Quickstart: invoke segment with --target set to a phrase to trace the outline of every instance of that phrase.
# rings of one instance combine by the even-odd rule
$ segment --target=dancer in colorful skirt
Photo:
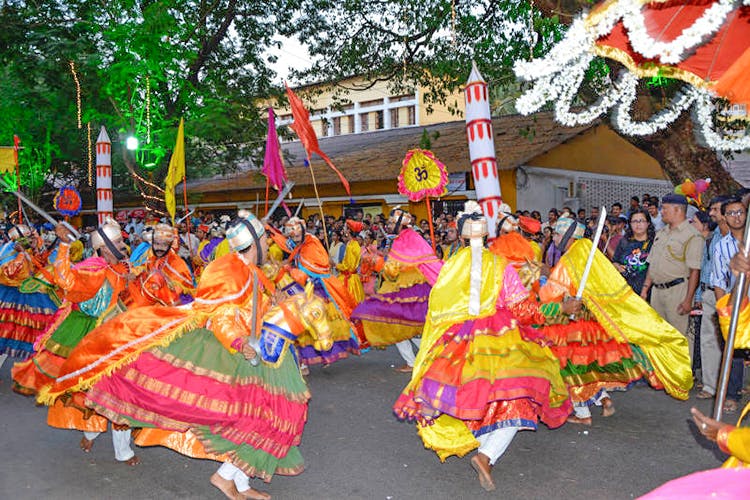
[[[93,329],[98,322],[124,309],[121,300],[129,295],[128,288],[133,285],[133,276],[129,274],[127,251],[119,225],[110,219],[91,234],[91,244],[98,256],[89,258],[72,267],[70,260],[69,231],[60,224],[55,229],[61,241],[54,265],[54,280],[64,295],[65,301],[49,328],[37,342],[38,352],[32,359],[15,365],[12,371],[16,392],[32,395],[53,383],[67,357],[84,336]],[[53,427],[83,431],[80,447],[85,452],[89,452],[96,437],[107,429],[107,419],[94,414],[83,405],[84,394],[74,393],[54,402],[48,412],[48,424]],[[130,430],[113,426],[112,436],[116,460],[135,466],[140,461],[130,446]]]
[[[70,392],[87,389],[87,404],[114,422],[144,428],[138,436],[138,444],[167,446],[191,457],[212,459],[224,462],[210,481],[229,498],[269,498],[268,494],[257,491],[249,486],[249,477],[257,477],[269,482],[274,474],[294,475],[302,472],[303,462],[298,447],[307,415],[307,403],[310,395],[295,360],[293,338],[300,333],[307,311],[301,308],[290,310],[281,303],[276,309],[295,326],[285,331],[276,323],[262,322],[275,288],[259,268],[267,258],[267,240],[263,226],[253,215],[241,210],[240,217],[229,227],[227,235],[233,252],[210,263],[204,270],[193,302],[188,306],[174,307],[152,306],[131,310],[91,332],[71,354],[55,384],[39,398],[47,401]],[[319,305],[311,311],[316,321],[324,323],[324,307],[319,298]],[[280,334],[267,343],[266,330]]]
[[[603,254],[596,252],[591,270],[584,289],[583,301],[574,298],[591,248],[590,240],[582,238],[584,229],[582,225],[567,217],[560,217],[555,226],[554,242],[563,255],[539,291],[540,309],[546,318],[545,325],[541,329],[545,337],[552,343],[551,348],[559,360],[561,372],[569,388],[575,411],[569,422],[587,425],[592,423],[590,406],[595,404],[603,407],[602,415],[606,417],[614,414],[614,406],[608,391],[626,389],[637,381],[643,379],[656,389],[664,389],[675,398],[687,399],[692,380],[686,340],[645,302],[637,296]]]
[[[14,382],[13,390],[23,395],[34,395],[44,386],[52,383],[57,376],[60,368],[70,352],[84,336],[98,324],[127,308],[131,308],[157,304],[174,305],[191,300],[192,278],[186,264],[173,250],[174,231],[170,225],[160,223],[144,233],[148,236],[147,248],[139,253],[139,257],[130,259],[129,275],[135,275],[129,282],[122,281],[115,285],[116,274],[109,273],[110,280],[105,279],[107,266],[102,257],[90,258],[85,263],[73,266],[75,289],[65,295],[66,301],[45,332],[37,341],[36,353],[31,360],[16,364],[12,370]],[[62,260],[55,256],[56,266],[62,267],[56,275],[69,280],[71,246],[66,244],[57,253]],[[105,246],[100,236],[96,232],[93,241],[96,251]],[[120,244],[114,227],[106,226],[105,234],[111,234],[114,242]],[[125,288],[114,294],[105,283]],[[72,302],[83,297],[92,297],[88,299]],[[128,267],[122,267],[119,272],[124,272]]]
[[[126,304],[128,308],[154,304],[173,305],[189,302],[194,291],[194,281],[188,265],[176,252],[173,246],[176,239],[174,229],[169,224],[160,223],[153,227],[150,238],[150,248],[143,253],[141,258],[136,262],[131,259],[132,273],[138,277],[137,284],[140,293],[134,293],[131,297],[131,303]]]
[[[363,286],[358,273],[361,259],[361,248],[353,234],[352,226],[355,221],[347,221],[347,225],[342,231],[342,238],[345,245],[345,252],[341,262],[335,266],[339,274],[339,278],[343,283],[354,301],[355,305],[363,301],[365,296]]]
[[[304,333],[298,338],[299,352],[302,366],[322,363],[328,365],[340,359],[346,358],[350,353],[359,354],[368,347],[361,326],[350,321],[351,314],[356,306],[356,302],[342,281],[331,273],[330,257],[318,238],[306,232],[304,221],[297,217],[292,217],[285,224],[286,237],[278,233],[271,233],[273,240],[289,256],[287,270],[294,280],[303,285],[309,281],[314,284],[316,293],[328,302],[327,316],[333,333],[334,343],[332,348],[324,352],[315,349],[312,338]]]
[[[399,209],[393,209],[389,220],[390,230],[395,230],[397,224],[400,228],[398,235],[393,241],[382,273],[382,282],[378,293],[368,298],[356,308],[351,318],[361,322],[368,341],[373,347],[384,347],[395,344],[405,362],[405,366],[395,367],[396,371],[408,373],[412,371],[416,357],[412,344],[419,348],[419,338],[424,327],[430,290],[440,271],[442,264],[433,251],[429,243],[409,226],[411,220],[410,216]]]
[[[34,230],[25,224],[11,226],[8,231],[9,241],[0,248],[0,367],[9,356],[23,360],[29,358],[34,352],[33,344],[37,337],[44,332],[56,312],[59,302],[53,291],[43,282],[34,278],[35,273],[44,271],[47,261],[42,240]]]
[[[471,460],[481,486],[488,491],[495,488],[491,473],[492,467],[505,451],[518,430],[535,429],[540,419],[551,427],[562,426],[571,410],[571,404],[555,358],[550,349],[525,339],[529,329],[520,328],[513,311],[515,306],[528,298],[528,293],[522,286],[514,269],[502,258],[483,249],[483,239],[487,234],[487,222],[476,202],[469,201],[458,219],[459,234],[470,241],[470,247],[462,249],[444,265],[430,295],[427,320],[411,381],[393,406],[398,418],[416,420],[419,433],[426,447],[436,451],[442,461],[452,454],[462,456],[476,448],[478,452]]]

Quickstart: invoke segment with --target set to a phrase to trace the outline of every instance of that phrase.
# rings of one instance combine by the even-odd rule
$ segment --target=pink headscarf
[[[434,253],[429,243],[421,236],[410,228],[402,229],[393,242],[392,247],[389,253],[389,258],[408,266],[417,266],[420,271],[431,285],[435,283],[443,263]]]

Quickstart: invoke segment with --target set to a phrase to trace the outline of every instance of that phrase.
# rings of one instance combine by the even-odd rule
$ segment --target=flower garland
[[[623,92],[620,102],[614,108],[611,115],[613,125],[619,130],[629,135],[649,135],[666,128],[680,116],[697,99],[697,94],[692,87],[687,86],[679,91],[671,100],[669,105],[651,117],[647,122],[634,122],[631,117],[631,109],[636,97],[636,89],[634,85]],[[631,74],[633,81],[637,81],[636,76]]]
[[[663,42],[653,38],[648,33],[642,10],[643,4],[637,0],[620,0],[615,8],[619,9],[624,27],[628,32],[628,38],[633,49],[648,59],[657,59],[664,64],[676,64],[680,62],[696,48],[718,31],[725,22],[729,14],[739,7],[742,2],[738,0],[719,0],[707,9],[703,13],[691,26],[685,28],[680,35],[670,42]]]
[[[611,84],[609,88],[600,98],[595,104],[584,110],[573,113],[570,109],[573,98],[577,92],[584,75],[582,71],[580,75],[579,85],[563,98],[555,102],[555,116],[558,121],[568,126],[581,125],[591,122],[617,104],[625,93],[630,92],[635,95],[637,80],[634,76],[624,70],[620,75],[616,84]]]
[[[610,32],[619,20],[623,21],[634,49],[646,57],[673,64],[680,61],[724,24],[729,14],[740,5],[750,5],[750,0],[719,0],[702,14],[700,18],[671,42],[657,42],[647,32],[639,0],[621,0],[604,11],[594,15],[594,22],[584,13],[574,20],[564,38],[553,47],[544,58],[528,61],[516,61],[514,70],[519,79],[531,82],[532,86],[517,99],[515,105],[518,112],[525,115],[536,112],[549,102],[554,103],[555,119],[566,126],[577,126],[591,122],[611,109],[613,126],[626,135],[649,135],[666,128],[694,104],[694,119],[698,125],[697,132],[704,143],[717,150],[738,150],[750,148],[750,137],[725,135],[715,131],[713,121],[714,103],[709,91],[687,86],[677,93],[666,107],[645,121],[637,122],[631,116],[631,108],[636,98],[637,76],[624,69],[618,76],[617,81],[604,90],[596,103],[581,111],[572,112],[571,108],[585,76],[585,72],[595,56],[593,50],[596,40]]]
[[[736,136],[726,136],[715,131],[713,125],[713,119],[712,115],[715,110],[713,102],[713,96],[708,92],[704,90],[695,89],[697,95],[696,104],[693,109],[693,119],[699,125],[697,133],[698,137],[702,143],[717,150],[738,151],[750,149],[750,135],[741,132]]]

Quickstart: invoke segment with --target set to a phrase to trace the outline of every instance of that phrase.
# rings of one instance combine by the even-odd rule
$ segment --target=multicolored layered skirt
[[[657,380],[653,367],[644,353],[636,345],[619,342],[608,334],[597,321],[590,320],[579,320],[564,324],[545,326],[541,330],[545,337],[551,344],[550,348],[557,358],[562,376],[569,388],[572,401],[576,403],[592,404],[599,396],[602,390],[624,390],[637,381],[645,378],[653,387],[662,388],[661,383]]]
[[[6,354],[23,360],[29,358],[34,352],[34,342],[47,328],[57,310],[58,306],[48,294],[43,292],[24,293],[16,287],[0,285],[0,354]]]
[[[552,428],[563,424],[572,409],[567,390],[559,371],[557,361],[549,349],[536,343],[525,340],[510,312],[499,308],[493,316],[453,325],[431,348],[424,364],[426,368],[418,384],[412,385],[403,392],[394,405],[394,410],[398,418],[429,423],[442,414],[449,415],[464,422],[475,437],[499,428],[512,426],[528,429],[536,429],[539,418]]]
[[[357,306],[352,314],[352,319],[361,322],[365,335],[372,346],[377,347],[385,347],[421,335],[424,325],[428,307],[428,302],[431,286],[427,283],[419,283],[393,292],[374,294]]]
[[[11,371],[13,379],[13,390],[24,395],[35,395],[44,386],[52,383],[59,374],[61,367],[73,349],[87,333],[94,329],[97,323],[97,319],[82,312],[70,304],[66,304],[58,310],[43,336],[39,338],[36,344],[36,353],[31,359],[15,364]]]
[[[114,423],[159,430],[141,437],[138,443],[164,445],[184,454],[200,458],[228,459],[250,476],[269,481],[274,474],[293,475],[302,472],[303,462],[298,446],[307,417],[307,405],[310,395],[293,357],[285,355],[280,365],[275,368],[263,363],[253,366],[239,353],[231,354],[218,341],[210,330],[196,329],[186,333],[165,347],[156,347],[142,353],[133,361],[99,380],[87,393],[87,405]]]

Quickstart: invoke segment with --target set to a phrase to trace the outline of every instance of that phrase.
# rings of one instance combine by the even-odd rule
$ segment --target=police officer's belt
[[[665,283],[655,284],[653,286],[658,289],[667,289],[677,285],[684,282],[686,278],[678,278],[676,279]]]

